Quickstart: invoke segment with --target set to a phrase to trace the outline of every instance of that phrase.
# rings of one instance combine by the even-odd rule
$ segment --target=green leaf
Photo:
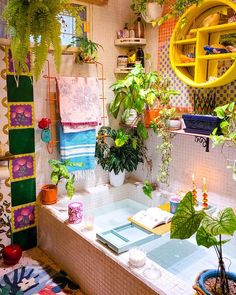
[[[202,221],[202,225],[207,232],[214,236],[221,235],[230,235],[232,236],[236,230],[236,216],[232,208],[227,208],[222,211],[221,210],[216,218],[206,215],[205,217]]]
[[[57,172],[52,172],[51,175],[51,180],[53,184],[57,184],[57,183],[59,179]]]
[[[152,196],[153,188],[150,182],[146,180],[145,179],[142,189],[145,195],[147,195],[151,200],[152,198]]]
[[[137,129],[137,133],[139,137],[145,140],[148,138],[148,134],[147,130],[142,122],[138,122]]]
[[[216,237],[205,231],[204,227],[202,225],[197,231],[196,236],[196,240],[198,245],[205,246],[203,247],[209,248],[213,246],[218,246],[222,245],[226,243],[231,240],[222,240],[220,241],[216,239]]]
[[[193,197],[191,192],[188,192],[181,202],[179,204],[176,212],[172,219],[171,226],[171,238],[181,239],[185,239],[189,238],[196,232],[199,227],[202,220],[205,216],[206,215],[204,211],[195,211]]]

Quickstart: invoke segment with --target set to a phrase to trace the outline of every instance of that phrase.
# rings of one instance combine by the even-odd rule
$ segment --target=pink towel
[[[92,77],[61,77],[57,79],[57,85],[59,93],[60,113],[61,119],[61,123],[65,132],[75,132],[87,130],[96,128],[100,121],[100,114],[99,91],[98,82],[96,78]]]

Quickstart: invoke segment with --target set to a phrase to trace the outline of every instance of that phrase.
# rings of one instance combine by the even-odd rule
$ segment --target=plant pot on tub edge
[[[211,270],[205,270],[199,274],[199,275],[196,280],[195,284],[193,287],[194,291],[195,289],[197,293],[199,295],[212,295],[212,293],[207,290],[205,284],[206,280],[213,278],[219,277],[219,271],[214,269],[209,269]],[[236,273],[230,272],[226,272],[226,274],[228,279],[234,281],[236,284]]]
[[[49,185],[44,185],[41,190],[41,200],[44,205],[48,205],[55,204],[57,201],[57,185],[51,184],[47,184]]]
[[[116,175],[113,169],[110,173],[109,171],[109,176],[110,184],[115,187],[117,187],[123,185],[125,177],[125,169],[123,172],[121,171],[117,174]]]

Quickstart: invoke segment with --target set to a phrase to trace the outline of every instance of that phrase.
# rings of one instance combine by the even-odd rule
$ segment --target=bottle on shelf
[[[144,57],[144,53],[141,47],[140,46],[137,50],[136,55],[136,64],[137,62],[141,64],[142,64],[143,68],[145,67]]]
[[[143,24],[140,16],[138,16],[138,17],[134,24],[135,38],[144,38],[144,26]]]
[[[125,23],[124,30],[123,28],[124,38],[128,38],[131,36],[129,34],[128,23]]]
[[[129,32],[129,37],[131,38],[135,38],[135,33],[134,28],[131,24]]]

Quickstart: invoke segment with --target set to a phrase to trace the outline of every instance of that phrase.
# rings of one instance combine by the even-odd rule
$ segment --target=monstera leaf
[[[195,211],[193,197],[191,192],[188,192],[181,202],[180,202],[176,212],[172,219],[171,226],[171,238],[182,239],[186,239],[191,237],[198,229],[201,223],[201,222],[206,215],[207,214],[203,211]]]
[[[202,225],[204,228],[206,232],[207,232],[213,236],[224,235],[233,235],[236,229],[236,216],[232,208],[227,208],[222,211],[221,210],[216,218],[207,215],[202,221]]]

